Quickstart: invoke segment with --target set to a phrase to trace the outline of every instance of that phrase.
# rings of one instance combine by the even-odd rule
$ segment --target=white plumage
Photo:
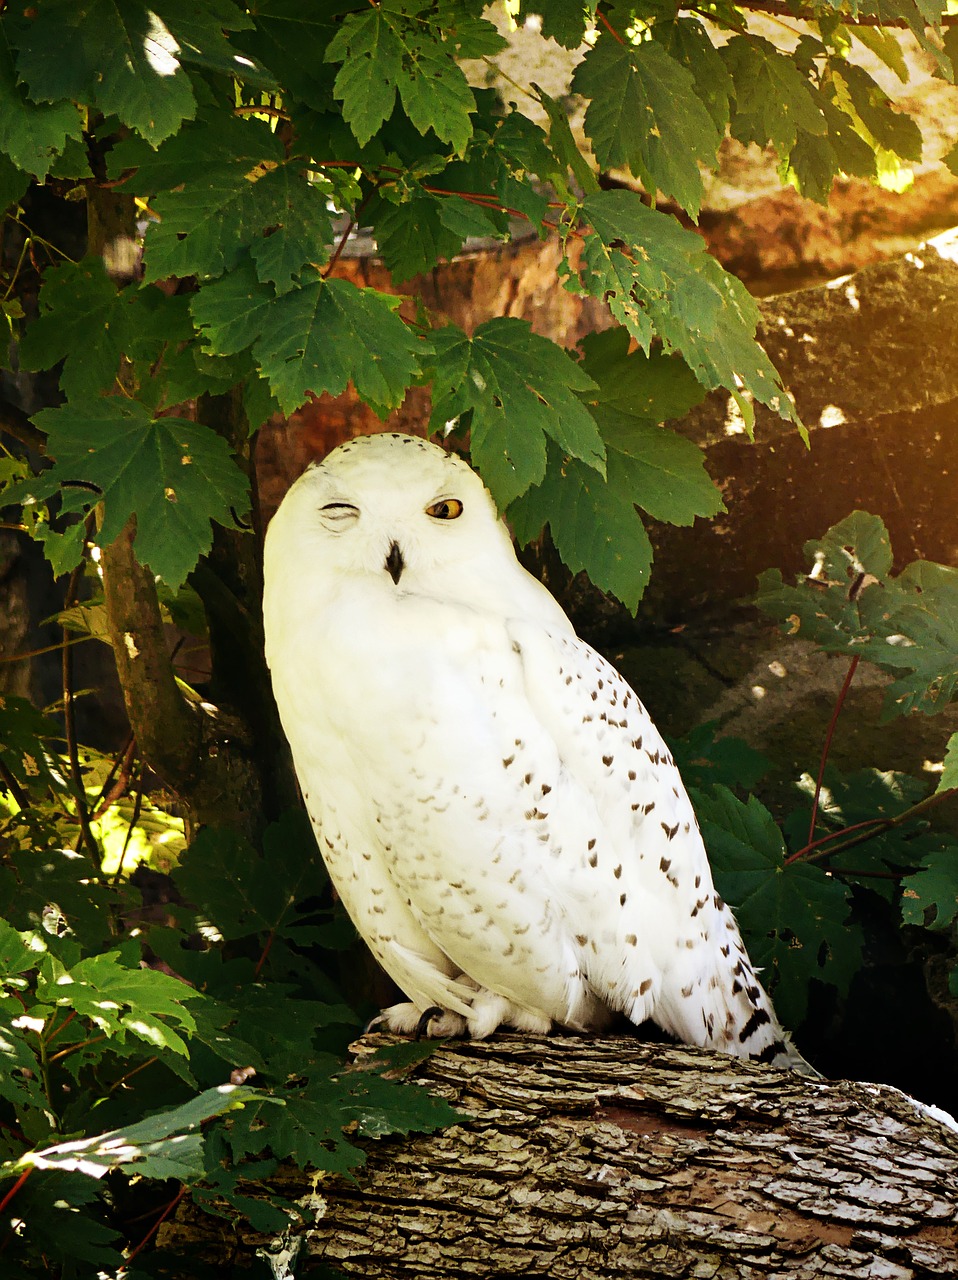
[[[530,1031],[603,1028],[616,1010],[638,1024],[649,1018],[684,1041],[783,1064],[801,1065],[748,961],[732,914],[716,893],[693,810],[668,750],[638,698],[618,673],[578,637],[554,597],[521,567],[482,481],[463,461],[418,438],[386,433],[344,444],[294,483],[269,527],[265,551],[264,625],[275,694],[317,840],[344,905],[377,959],[410,999],[383,1014],[389,1028],[411,1031],[426,1010],[442,1009],[430,1030],[486,1036],[502,1023]]]

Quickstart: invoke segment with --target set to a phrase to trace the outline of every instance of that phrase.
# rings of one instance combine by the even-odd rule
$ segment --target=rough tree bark
[[[694,1049],[642,1043],[628,1037],[547,1039],[499,1036],[490,1041],[448,1043],[417,1069],[414,1078],[464,1111],[464,1123],[434,1135],[362,1143],[368,1159],[355,1180],[282,1172],[282,1189],[298,1196],[314,1224],[297,1243],[235,1235],[228,1225],[185,1209],[160,1238],[166,1248],[202,1245],[207,1259],[239,1276],[258,1252],[284,1277],[298,1248],[297,1277],[322,1264],[348,1276],[395,1280],[531,1277],[571,1280],[714,1278],[752,1280],[830,1276],[888,1280],[958,1276],[958,1135],[898,1091],[883,1085],[817,1081]],[[365,1055],[394,1038],[373,1035],[357,1044],[359,1068]]]

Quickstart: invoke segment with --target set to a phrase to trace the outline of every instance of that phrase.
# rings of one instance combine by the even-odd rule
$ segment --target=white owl
[[[276,698],[316,837],[341,900],[377,960],[410,999],[384,1012],[385,1026],[405,1033],[426,1020],[432,1033],[488,1036],[501,1024],[544,1034],[554,1026],[600,1030],[620,1011],[638,1025],[648,1018],[683,1041],[782,1065],[803,1066],[749,963],[732,913],[716,893],[693,810],[669,751],[635,693],[610,665],[577,636],[559,604],[518,562],[509,536],[480,478],[463,461],[416,437],[383,434],[352,440],[309,468],[287,493],[266,537],[264,605],[267,653]]]

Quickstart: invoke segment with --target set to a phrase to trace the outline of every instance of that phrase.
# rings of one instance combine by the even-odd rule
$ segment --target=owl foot
[[[391,1006],[372,1019],[367,1029],[388,1031],[396,1034],[411,1035],[418,1039],[428,1036],[438,1038],[462,1036],[466,1031],[466,1019],[457,1014],[434,1006],[424,1011],[410,1001]]]
[[[425,1037],[444,1038],[468,1036],[477,1040],[486,1039],[502,1026],[537,1035],[550,1034],[553,1022],[547,1016],[522,1009],[513,1004],[509,1000],[486,989],[478,988],[473,996],[468,1017],[436,1006],[422,1010],[412,1002],[396,1004],[384,1010],[367,1024],[366,1031],[383,1030],[420,1039]]]

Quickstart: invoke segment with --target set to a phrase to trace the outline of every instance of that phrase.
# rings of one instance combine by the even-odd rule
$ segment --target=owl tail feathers
[[[674,970],[658,994],[651,1017],[661,1026],[684,1041],[776,1067],[793,1070],[810,1078],[820,1075],[800,1054],[780,1022],[769,997],[753,969],[730,909],[719,899],[713,926],[713,945],[705,954],[689,952],[689,969],[684,974]]]

